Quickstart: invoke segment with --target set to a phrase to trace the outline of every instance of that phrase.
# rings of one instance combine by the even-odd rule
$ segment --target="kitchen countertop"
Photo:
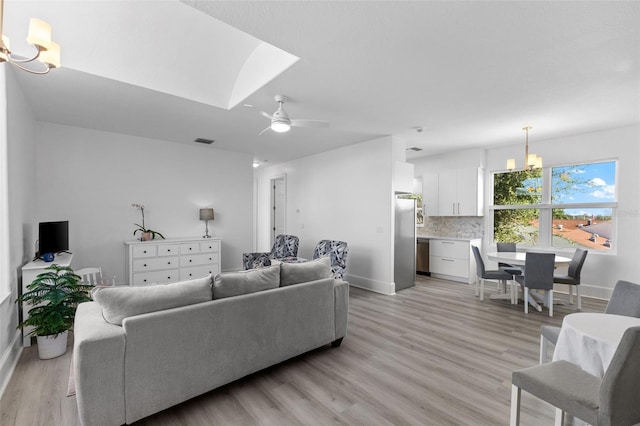
[[[468,241],[472,240],[481,239],[482,238],[466,237],[461,237],[439,236],[432,236],[418,235],[417,238],[418,240],[422,239],[423,240],[436,240],[434,239],[443,240],[464,241]]]

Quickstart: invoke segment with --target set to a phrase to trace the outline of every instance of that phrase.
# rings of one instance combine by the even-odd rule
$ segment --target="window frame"
[[[546,165],[542,167],[542,181],[541,202],[536,204],[494,205],[495,197],[495,174],[509,173],[509,170],[496,170],[491,173],[490,198],[491,202],[488,207],[489,215],[489,229],[491,233],[491,241],[495,246],[495,222],[494,211],[501,210],[535,209],[539,211],[538,236],[536,245],[520,244],[525,247],[553,251],[572,251],[567,247],[553,246],[553,209],[584,209],[607,208],[611,209],[612,234],[611,239],[614,243],[609,250],[591,250],[591,252],[604,255],[617,255],[617,211],[619,204],[618,196],[619,192],[619,158],[608,158],[574,163]],[[615,166],[615,186],[614,201],[604,202],[572,203],[551,203],[551,193],[553,181],[552,170],[555,168],[577,166],[613,162]]]

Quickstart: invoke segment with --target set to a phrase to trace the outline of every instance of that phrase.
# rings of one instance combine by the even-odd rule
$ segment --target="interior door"
[[[286,181],[284,176],[271,179],[272,198],[271,209],[271,244],[273,245],[276,235],[285,234],[286,192]]]

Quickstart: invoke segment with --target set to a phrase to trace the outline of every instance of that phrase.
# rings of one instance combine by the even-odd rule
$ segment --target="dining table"
[[[524,266],[526,262],[526,252],[488,252],[486,257],[490,260],[516,266]],[[491,299],[505,300],[510,299],[513,303],[517,303],[517,296],[514,296],[513,292],[509,292],[497,293],[490,296]],[[556,267],[568,264],[570,263],[572,259],[567,257],[558,255],[556,254],[554,261]],[[535,293],[531,293],[532,297],[529,298],[529,304],[537,310],[541,312],[540,300],[535,298]],[[517,289],[517,287],[512,287],[513,289]]]
[[[553,361],[564,360],[571,362],[587,372],[599,378],[603,377],[613,357],[625,331],[630,327],[640,326],[640,318],[602,313],[573,313],[564,317],[561,329],[554,350]]]

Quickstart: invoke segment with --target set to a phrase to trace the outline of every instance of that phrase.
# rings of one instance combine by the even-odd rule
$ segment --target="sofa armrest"
[[[108,323],[103,319],[101,307],[95,302],[86,302],[79,305],[75,316],[73,359],[76,390],[76,398],[80,420],[83,425],[120,425],[125,424],[124,377],[125,334],[122,327]]]
[[[335,340],[340,339],[346,336],[348,319],[349,288],[348,282],[338,279],[334,279],[334,298],[335,320]]]

